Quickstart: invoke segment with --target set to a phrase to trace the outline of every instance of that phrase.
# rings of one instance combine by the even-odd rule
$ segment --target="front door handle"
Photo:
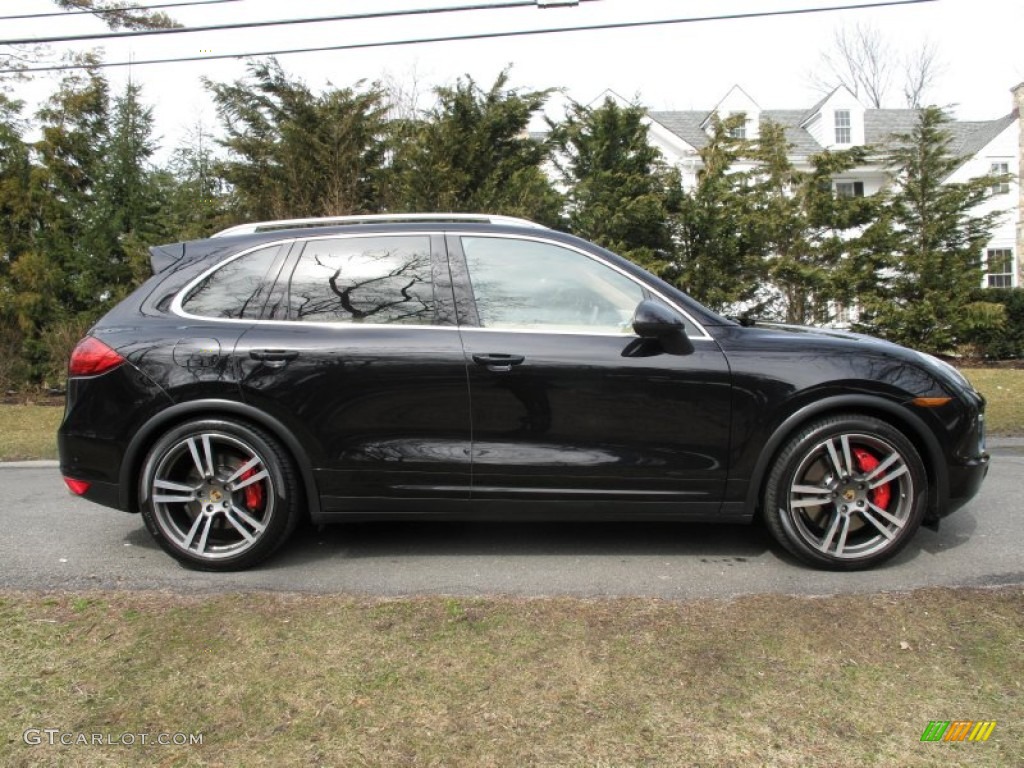
[[[289,361],[298,357],[299,353],[293,350],[275,349],[257,349],[250,351],[249,355],[252,359],[262,361],[267,367],[274,368],[279,368],[284,366]]]
[[[477,364],[486,366],[488,370],[496,372],[506,372],[511,370],[513,366],[523,363],[526,358],[522,355],[505,354],[495,353],[487,354],[474,354],[473,359]]]

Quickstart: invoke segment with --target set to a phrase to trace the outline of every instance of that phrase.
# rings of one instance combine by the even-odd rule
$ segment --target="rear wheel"
[[[232,420],[208,419],[188,422],[173,429],[159,439],[146,457],[140,481],[140,507],[148,529],[163,549],[185,565],[204,570],[238,570],[251,567],[272,554],[292,533],[300,514],[299,490],[292,462],[276,440],[261,430]]]
[[[773,536],[797,557],[820,567],[838,570],[853,570],[871,567],[895,555],[908,543],[919,527],[924,513],[927,495],[927,478],[922,460],[912,443],[898,430],[874,417],[852,415],[827,418],[809,425],[787,443],[775,462],[766,485],[764,517]]]

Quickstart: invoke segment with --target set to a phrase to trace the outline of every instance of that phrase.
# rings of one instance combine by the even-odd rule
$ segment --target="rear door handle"
[[[473,359],[477,364],[486,366],[490,371],[501,372],[510,371],[513,366],[523,363],[526,358],[522,355],[505,354],[495,353],[487,354],[474,354]]]
[[[258,349],[256,350],[251,350],[249,354],[252,359],[261,361],[269,367],[276,368],[282,367],[289,361],[298,357],[299,353],[293,350],[273,349]]]

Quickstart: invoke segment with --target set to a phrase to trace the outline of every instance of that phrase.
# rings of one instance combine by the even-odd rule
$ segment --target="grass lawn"
[[[361,599],[339,596],[240,595],[203,597],[133,592],[41,595],[0,591],[0,719],[6,740],[4,765],[235,766],[750,766],[1007,766],[1024,764],[1024,691],[1019,672],[1024,666],[1024,589],[1007,588],[812,598],[770,596],[675,603],[642,599]],[[121,734],[202,733],[202,746],[158,746],[24,744],[27,728],[94,734],[116,742]],[[921,743],[920,738],[930,720],[996,720],[991,738],[985,743]]]
[[[1007,369],[975,368],[962,371],[987,400],[986,417],[987,429],[990,434],[1024,436],[1024,369]]]
[[[62,408],[50,406],[0,404],[0,461],[8,460],[56,458],[55,433],[62,417]],[[1024,435],[1024,370],[1010,369],[979,369],[964,369],[967,376],[988,400],[987,428],[991,435]]]
[[[56,431],[63,416],[63,408],[54,406],[0,404],[0,460],[47,459],[57,458],[56,443]]]

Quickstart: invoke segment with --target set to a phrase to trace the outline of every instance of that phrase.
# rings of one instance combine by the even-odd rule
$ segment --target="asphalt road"
[[[898,558],[868,573],[837,574],[805,568],[780,550],[759,527],[665,524],[360,523],[301,529],[285,549],[257,571],[223,574],[200,573],[182,568],[154,544],[139,517],[110,510],[68,495],[55,468],[0,466],[0,588],[57,590],[106,589],[161,589],[190,593],[264,590],[390,596],[404,595],[639,596],[675,599],[773,593],[818,595],[912,589],[929,586],[1024,584],[1024,446],[995,448],[992,469],[979,497],[942,523],[939,533],[925,528]]]

